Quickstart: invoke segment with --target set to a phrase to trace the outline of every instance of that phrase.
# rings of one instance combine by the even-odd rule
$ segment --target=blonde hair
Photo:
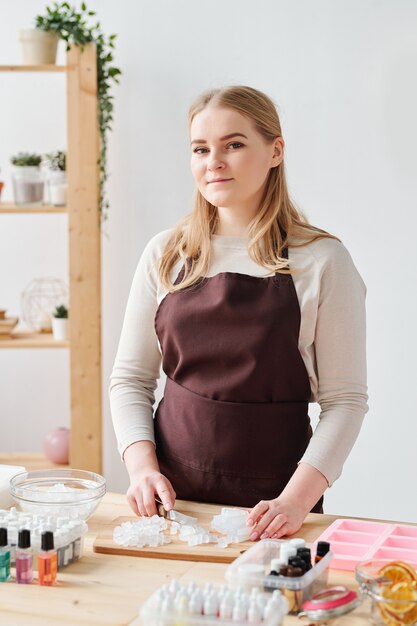
[[[251,259],[271,272],[290,273],[288,259],[281,257],[284,250],[292,239],[292,246],[299,247],[318,239],[326,237],[339,239],[325,231],[309,224],[305,216],[298,210],[290,199],[286,181],[284,163],[283,160],[278,166],[271,168],[266,182],[263,196],[257,214],[248,226],[248,253]],[[218,210],[196,188],[193,211],[180,221],[167,241],[159,265],[159,274],[162,285],[171,293],[191,286],[207,274],[211,259],[211,236],[215,232],[218,221]],[[280,122],[276,108],[272,100],[262,92],[247,86],[230,86],[219,89],[212,89],[204,92],[194,101],[189,110],[188,121],[190,129],[194,117],[209,105],[233,109],[252,121],[256,129],[268,143],[272,144],[276,138],[282,136]],[[187,261],[183,278],[179,284],[174,285],[170,277],[173,268],[180,259]]]

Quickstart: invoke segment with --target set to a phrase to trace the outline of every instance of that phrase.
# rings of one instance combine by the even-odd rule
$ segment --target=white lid
[[[271,570],[276,571],[278,572],[279,568],[284,565],[287,565],[287,560],[282,558],[275,558],[271,560],[271,565],[270,563]]]
[[[283,544],[280,549],[280,554],[281,558],[288,558],[297,554],[297,550],[294,546],[287,544]]]
[[[248,575],[260,574],[263,576],[265,573],[265,569],[264,565],[260,564],[252,563],[247,563],[239,565],[238,570],[238,574],[241,575]]]

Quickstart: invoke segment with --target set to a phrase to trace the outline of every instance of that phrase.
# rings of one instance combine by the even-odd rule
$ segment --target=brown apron
[[[167,294],[160,304],[155,317],[155,327],[162,351],[162,365],[167,378],[164,394],[155,414],[156,450],[161,472],[171,481],[178,498],[248,507],[252,507],[262,499],[272,499],[280,494],[293,474],[307,446],[312,433],[308,413],[308,404],[311,392],[307,371],[298,348],[300,311],[296,290],[291,276],[279,274],[264,278],[229,272],[202,279],[192,286],[178,292]],[[322,498],[312,510],[322,512]],[[183,266],[175,282],[180,283],[184,275]]]

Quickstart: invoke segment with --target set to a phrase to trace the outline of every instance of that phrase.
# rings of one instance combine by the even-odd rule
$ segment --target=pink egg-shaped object
[[[54,463],[59,464],[69,464],[69,450],[70,430],[65,427],[60,427],[49,432],[45,437],[43,442],[44,452],[47,458]]]

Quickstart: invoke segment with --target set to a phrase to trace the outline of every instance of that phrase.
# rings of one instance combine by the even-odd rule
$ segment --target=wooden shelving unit
[[[65,73],[67,84],[67,151],[68,207],[43,206],[39,207],[24,207],[9,203],[0,203],[0,214],[16,215],[39,214],[67,214],[68,224],[70,310],[70,337],[68,342],[58,342],[49,334],[14,332],[12,337],[0,340],[0,348],[8,349],[23,348],[68,348],[70,352],[71,438],[70,447],[70,466],[79,469],[86,469],[102,473],[102,410],[101,387],[101,254],[99,200],[99,166],[100,148],[98,124],[96,51],[93,43],[85,46],[83,53],[76,45],[67,52],[67,66],[47,65],[34,66],[20,65],[0,65],[0,72],[46,72]],[[16,454],[0,454],[0,459],[9,459],[8,463],[19,464],[13,459],[28,458],[32,455]],[[46,464],[43,455],[33,455],[39,465]]]
[[[58,341],[53,338],[52,334],[48,333],[41,333],[17,331],[12,333],[12,337],[0,339],[0,349],[21,348],[70,348],[70,341]]]
[[[0,65],[0,72],[62,72],[68,72],[68,64],[66,65]]]
[[[45,214],[56,213],[68,213],[69,211],[68,207],[47,205],[43,205],[39,207],[33,206],[35,207],[17,205],[13,203],[0,203],[0,213],[19,214],[40,214],[47,213]]]
[[[64,465],[57,465],[48,460],[42,453],[14,453],[6,454],[0,453],[0,464],[23,466],[29,471],[48,469],[56,467],[65,469],[70,466]]]

